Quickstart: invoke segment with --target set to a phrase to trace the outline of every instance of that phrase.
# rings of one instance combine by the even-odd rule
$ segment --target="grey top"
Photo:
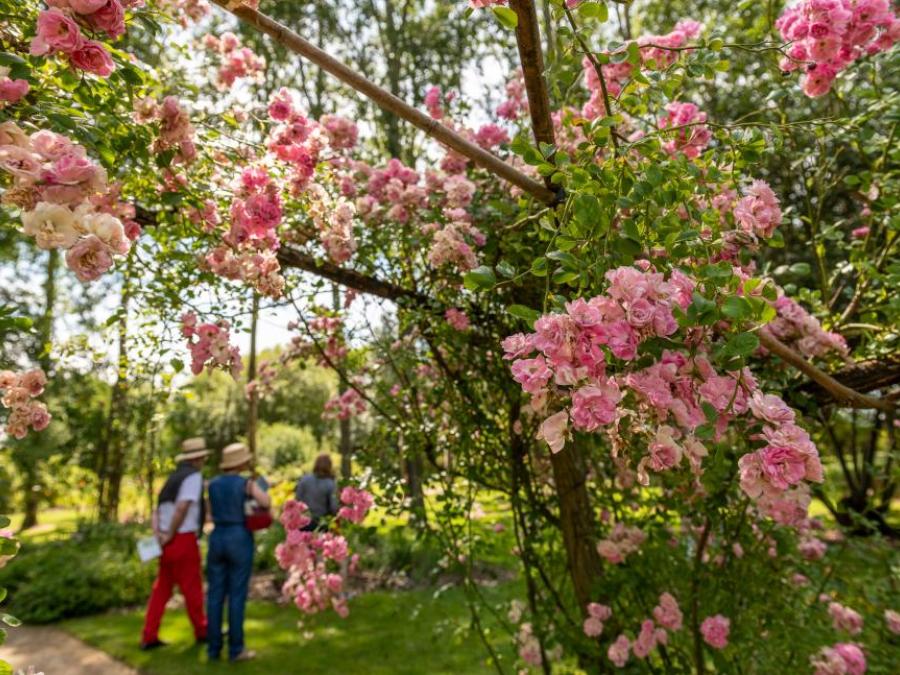
[[[296,500],[306,503],[313,517],[318,518],[328,515],[333,515],[337,513],[338,507],[336,489],[336,483],[334,479],[325,477],[319,477],[314,474],[306,474],[298,481],[295,491]]]

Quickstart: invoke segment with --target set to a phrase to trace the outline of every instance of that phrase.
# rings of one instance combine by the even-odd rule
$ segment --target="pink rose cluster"
[[[567,304],[566,313],[546,315],[537,320],[534,333],[513,335],[503,341],[505,358],[512,361],[511,370],[514,378],[532,398],[532,410],[542,411],[552,392],[571,393],[571,419],[575,429],[591,432],[618,419],[617,406],[622,397],[619,383],[605,374],[607,355],[625,362],[635,360],[640,342],[653,337],[667,337],[675,333],[678,327],[673,312],[674,307],[686,308],[690,303],[694,283],[681,272],[673,272],[668,280],[643,262],[636,266],[621,267],[607,272],[608,292],[587,301],[580,299]],[[541,434],[555,453],[563,448],[569,414],[564,410],[543,424]]]
[[[231,227],[224,239],[231,246],[238,247],[244,244],[251,244],[262,250],[276,250],[279,245],[277,229],[282,220],[283,212],[280,190],[267,169],[261,165],[245,167],[235,184],[234,195],[230,209]]]
[[[830,647],[824,647],[815,655],[810,658],[810,662],[814,670],[814,675],[865,675],[867,668],[867,662],[864,654],[858,645],[851,643],[838,643]]]
[[[804,521],[809,500],[808,482],[822,482],[823,474],[818,452],[808,434],[794,423],[794,413],[779,397],[762,393],[749,369],[721,374],[716,371],[701,348],[692,355],[665,349],[657,360],[642,368],[628,370],[642,341],[652,337],[671,337],[678,329],[672,309],[688,307],[695,284],[689,277],[675,270],[667,279],[644,261],[637,267],[623,267],[607,272],[608,292],[587,301],[580,299],[566,305],[566,313],[546,315],[536,321],[534,334],[509,336],[503,343],[506,359],[512,360],[511,375],[531,397],[531,410],[544,415],[551,402],[562,401],[563,409],[546,417],[539,427],[538,437],[546,441],[553,453],[563,449],[570,427],[583,432],[607,431],[613,446],[613,457],[621,483],[649,485],[649,471],[664,472],[680,466],[685,458],[694,476],[700,476],[707,449],[695,434],[700,426],[713,423],[713,439],[718,440],[736,418],[753,428],[762,427],[760,433],[750,437],[766,444],[739,459],[741,486],[746,494],[756,500],[759,511],[779,523],[796,526]],[[621,434],[628,430],[647,439],[635,472],[620,451],[626,445]],[[632,415],[622,416],[619,403],[627,396]],[[605,371],[609,363],[624,371],[612,376]]]
[[[749,407],[753,416],[763,423],[761,434],[755,437],[766,443],[762,448],[741,457],[738,463],[741,489],[750,497],[755,499],[760,512],[785,525],[799,525],[805,518],[810,498],[807,482],[823,482],[824,475],[817,448],[806,431],[796,425],[794,411],[787,406],[781,398],[755,391],[749,401]]]
[[[669,636],[668,631],[675,632],[681,630],[683,623],[683,616],[675,597],[666,592],[660,595],[658,604],[653,610],[653,619],[648,618],[643,621],[637,637],[632,641],[623,633],[608,647],[607,656],[616,667],[621,668],[625,666],[629,659],[629,650],[638,659],[646,659],[658,645],[666,646]]]
[[[444,116],[444,112],[442,103],[443,97],[441,88],[437,86],[432,86],[426,91],[423,102],[430,116],[436,120],[441,120]]]
[[[468,316],[462,311],[456,308],[451,308],[445,311],[445,318],[448,324],[455,330],[462,332],[468,331],[470,327],[470,322]]]
[[[0,371],[0,403],[10,411],[4,430],[8,434],[17,439],[25,439],[29,430],[40,431],[46,428],[52,419],[44,402],[33,400],[43,393],[47,382],[44,372],[40,368],[25,372],[17,373],[8,370]]]
[[[506,98],[496,110],[496,114],[503,119],[514,121],[519,118],[522,114],[528,110],[527,96],[525,88],[524,77],[523,71],[520,67],[509,79],[505,85]]]
[[[196,160],[197,152],[194,138],[195,130],[186,109],[175,96],[166,96],[161,103],[152,98],[144,98],[136,101],[133,117],[139,124],[158,123],[158,134],[151,147],[151,151],[155,154],[174,151],[172,163],[188,166]]]
[[[332,419],[345,420],[360,415],[366,411],[367,406],[365,400],[356,388],[351,387],[341,394],[331,399],[325,403],[322,415],[322,419]]]
[[[258,82],[262,81],[266,65],[265,59],[257,55],[249,48],[241,45],[239,38],[233,32],[225,32],[219,38],[211,34],[204,36],[203,43],[206,48],[216,53],[220,60],[216,81],[217,88],[222,91],[230,89],[238,79],[250,78]]]
[[[678,58],[688,41],[696,38],[702,30],[702,24],[689,19],[683,19],[677,23],[670,33],[663,35],[652,35],[642,36],[637,40],[641,61],[639,69],[663,70],[672,65]],[[600,79],[590,59],[586,58],[582,62],[586,86],[591,93],[590,99],[585,105],[581,113],[591,120],[605,115],[605,105],[603,100]],[[602,65],[601,68],[609,96],[617,97],[633,73],[635,66],[625,60]],[[617,52],[622,53],[627,49],[627,45]],[[612,52],[607,52],[606,56],[613,56]]]
[[[351,574],[355,571],[358,555],[351,556],[347,541],[343,536],[329,532],[303,531],[312,521],[305,503],[290,499],[285,503],[280,519],[285,529],[285,540],[276,546],[275,554],[278,565],[289,573],[282,589],[284,595],[293,599],[296,606],[305,613],[312,614],[331,607],[342,617],[346,617],[349,611],[343,590],[344,578],[339,572],[340,564],[349,559],[349,570]],[[353,516],[357,518],[363,506],[365,491],[357,491],[347,498],[353,502]]]
[[[266,142],[269,152],[279,160],[289,165],[293,171],[291,182],[292,191],[298,195],[305,191],[319,161],[320,155],[327,146],[329,141],[328,132],[321,125],[299,113],[296,108],[294,92],[286,88],[281,88],[269,101],[268,112],[270,119],[278,123],[270,131]]]
[[[183,28],[187,28],[190,24],[199,22],[211,12],[211,8],[209,4],[206,0],[157,0],[157,5],[163,10],[172,14]],[[144,0],[137,0],[138,3]]]
[[[37,22],[36,33],[30,45],[30,53],[37,56],[59,54],[65,56],[73,68],[107,78],[116,68],[108,49],[100,42],[82,36],[81,27],[105,33],[111,40],[125,34],[124,5],[120,0],[49,0],[50,9],[40,12]]]
[[[354,232],[354,224],[356,216],[356,210],[353,204],[342,196],[333,197],[321,184],[316,183],[309,186],[307,193],[308,213],[316,227],[319,241],[329,258],[335,263],[339,264],[349,261],[357,249],[357,243]]]
[[[857,59],[889,50],[900,38],[900,20],[893,12],[889,0],[803,0],[785,9],[775,24],[785,41],[791,43],[781,64],[782,71],[789,72],[802,69],[804,73],[802,89],[809,98],[823,96],[830,90],[836,77]]]
[[[211,369],[218,367],[228,370],[235,379],[243,368],[239,348],[229,344],[229,322],[222,320],[216,323],[208,323],[198,324],[198,317],[192,312],[187,312],[181,316],[182,335],[187,341],[187,345],[192,357],[191,371],[196,375],[200,374],[205,368]]]
[[[478,266],[475,248],[485,245],[486,236],[472,224],[472,218],[469,212],[476,189],[475,184],[460,173],[426,172],[424,184],[419,173],[396,159],[391,159],[384,167],[374,168],[360,161],[347,162],[341,178],[341,191],[344,196],[355,199],[357,213],[366,224],[373,226],[384,221],[403,224],[417,225],[422,233],[432,238],[427,260],[434,267],[455,266],[461,273]],[[434,211],[439,211],[442,222],[429,222],[435,215]]]
[[[347,486],[340,492],[340,500],[343,505],[338,511],[337,518],[343,519],[355,524],[360,524],[365,518],[368,512],[374,503],[374,498],[367,490]]]
[[[587,610],[588,617],[584,620],[583,627],[583,631],[586,636],[594,638],[601,635],[604,628],[604,622],[608,620],[612,615],[612,611],[608,606],[597,603],[588,603]]]
[[[778,315],[765,327],[778,339],[792,346],[798,351],[809,358],[822,357],[832,352],[845,357],[849,350],[846,342],[840,334],[824,330],[820,322],[798,303],[787,296],[783,295],[773,303]]]
[[[710,129],[705,123],[707,118],[706,113],[701,111],[694,103],[673,102],[666,105],[666,114],[658,120],[660,130],[674,130],[674,137],[664,142],[663,147],[666,152],[673,155],[680,153],[691,159],[697,158],[709,144],[712,136]],[[669,137],[669,132],[663,135]]]
[[[315,317],[307,323],[309,338],[299,335],[292,338],[289,347],[282,352],[280,359],[282,365],[294,360],[304,358],[313,358],[320,366],[333,368],[339,362],[346,357],[348,352],[344,336],[342,318],[335,316],[329,316],[324,314]],[[298,328],[297,322],[290,322],[287,327],[290,331]]]
[[[23,79],[14,79],[9,77],[9,69],[5,67],[0,67],[0,110],[9,105],[17,104],[30,90],[30,85],[28,81]]]
[[[213,273],[224,278],[239,281],[251,286],[262,295],[273,298],[280,298],[285,288],[285,281],[275,252],[270,250],[259,250],[250,245],[243,244],[233,247],[226,244],[222,244],[215,247],[204,256],[203,263]]]
[[[779,201],[770,187],[765,181],[755,179],[745,191],[745,196],[738,201],[733,209],[733,214],[736,224],[745,232],[764,239],[770,238],[781,222],[782,216]]]
[[[84,147],[59,134],[44,129],[27,136],[13,121],[0,124],[0,168],[13,176],[13,185],[4,193],[3,202],[21,207],[24,234],[33,238],[40,249],[66,249],[66,264],[82,282],[94,281],[108,271],[113,265],[113,255],[125,255],[130,250],[130,239],[118,215],[128,218],[133,216],[133,207],[119,202],[117,186],[109,190],[105,169],[88,157]],[[137,236],[140,227],[128,220],[132,235]]]
[[[646,534],[636,527],[627,526],[620,522],[614,525],[608,536],[598,541],[596,547],[599,555],[611,564],[622,564],[628,556],[638,551],[646,539]]]

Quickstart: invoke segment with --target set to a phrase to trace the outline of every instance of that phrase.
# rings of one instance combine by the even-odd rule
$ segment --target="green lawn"
[[[486,661],[486,652],[477,634],[470,629],[471,622],[463,591],[456,587],[440,593],[434,591],[374,592],[351,600],[351,615],[341,620],[332,611],[306,618],[293,607],[261,602],[250,602],[245,626],[247,647],[258,651],[257,660],[237,666],[247,675],[273,675],[335,673],[377,675],[487,673],[496,672]],[[194,645],[189,623],[183,610],[167,612],[160,637],[170,645],[150,653],[141,652],[137,647],[143,618],[143,611],[135,610],[70,620],[58,626],[149,675],[184,675],[202,672],[231,672],[232,663],[207,664],[204,650]],[[488,615],[482,619],[491,632],[491,641],[509,664],[512,658],[510,637],[497,629],[497,623]],[[483,590],[493,603],[498,603],[514,597],[518,589],[514,583]]]

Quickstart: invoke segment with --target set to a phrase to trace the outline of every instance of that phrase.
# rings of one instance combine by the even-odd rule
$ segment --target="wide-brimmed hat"
[[[210,450],[206,449],[205,440],[203,437],[195,437],[184,440],[182,444],[182,452],[175,457],[176,462],[188,461],[207,457],[211,454]]]
[[[248,447],[243,443],[233,443],[223,448],[220,468],[224,470],[239,467],[246,464],[252,460],[252,455]]]

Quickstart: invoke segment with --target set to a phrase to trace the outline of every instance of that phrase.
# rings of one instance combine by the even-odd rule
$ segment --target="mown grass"
[[[307,618],[293,607],[264,602],[249,602],[245,626],[247,647],[259,652],[256,661],[238,664],[208,663],[204,649],[194,645],[190,625],[183,610],[167,612],[160,637],[170,645],[152,652],[142,652],[137,648],[143,619],[142,609],[76,619],[59,624],[61,628],[149,675],[186,675],[201,672],[238,672],[248,675],[343,673],[377,675],[488,673],[497,671],[486,661],[487,653],[472,625],[463,589],[456,587],[442,591],[372,592],[351,600],[351,616],[342,620],[331,611]],[[512,660],[511,641],[488,612],[481,617],[491,642],[509,664]],[[481,589],[492,603],[502,603],[521,593],[516,583]]]

